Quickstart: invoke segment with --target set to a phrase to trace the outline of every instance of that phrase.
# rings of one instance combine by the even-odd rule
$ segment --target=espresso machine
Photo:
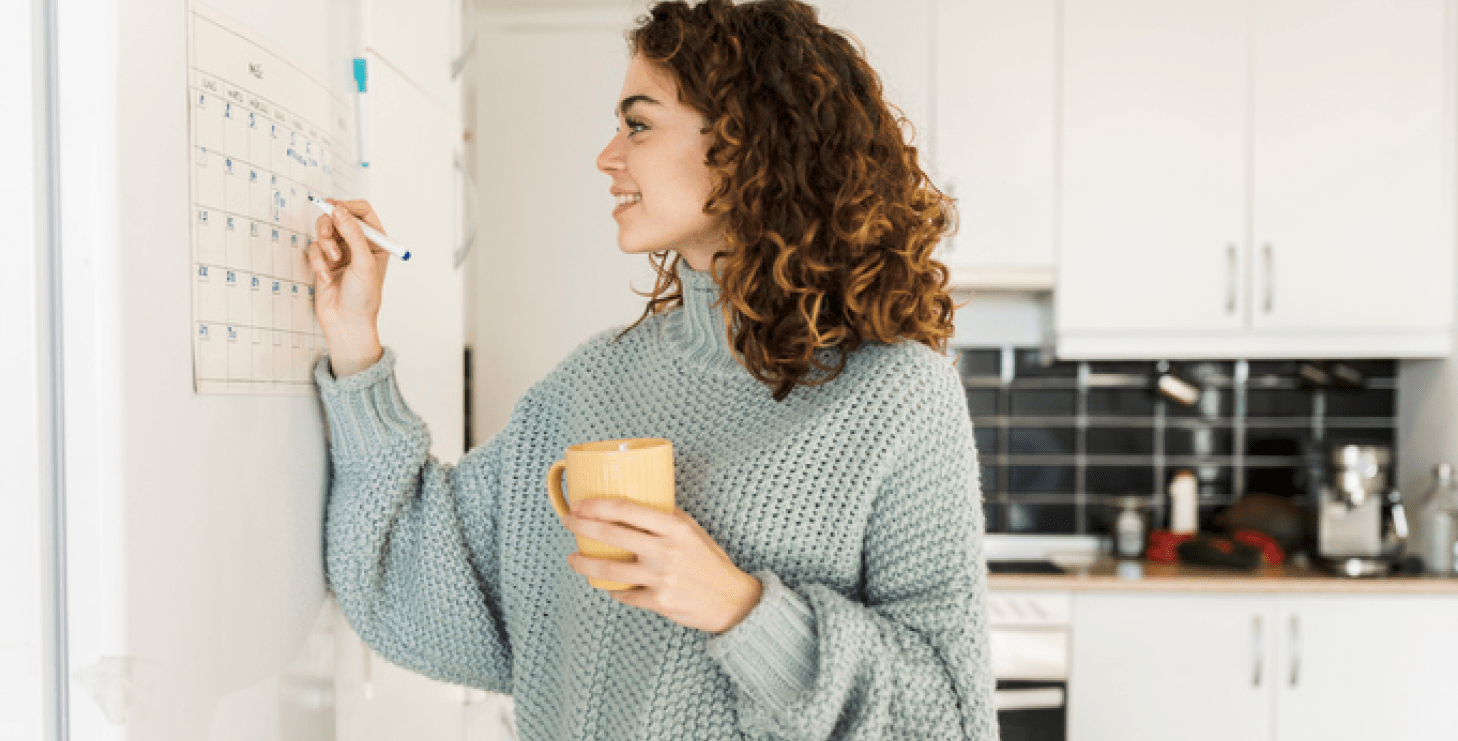
[[[1382,446],[1341,445],[1333,448],[1329,455],[1330,477],[1320,486],[1318,506],[1318,564],[1332,573],[1351,577],[1385,575],[1399,557],[1408,535],[1408,525],[1399,492],[1389,485],[1390,448]]]

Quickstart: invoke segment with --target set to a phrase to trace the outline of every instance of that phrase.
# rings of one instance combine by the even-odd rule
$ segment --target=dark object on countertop
[[[1254,530],[1245,529],[1235,531],[1232,536],[1233,539],[1256,548],[1260,551],[1261,558],[1267,565],[1279,565],[1285,560],[1284,551],[1276,541],[1267,535]]]
[[[1233,533],[1243,530],[1252,530],[1268,536],[1276,542],[1284,553],[1289,553],[1305,545],[1308,518],[1305,508],[1290,498],[1268,494],[1252,492],[1244,495],[1234,504],[1215,517],[1215,521],[1228,532]]]
[[[988,572],[992,574],[1066,574],[1066,570],[1049,561],[1037,560],[989,560],[987,564]]]
[[[1416,556],[1408,556],[1398,561],[1393,567],[1393,573],[1400,575],[1420,576],[1426,572],[1422,559]]]
[[[1181,562],[1193,565],[1208,566],[1247,571],[1256,569],[1261,563],[1261,554],[1260,549],[1242,542],[1219,536],[1200,534],[1176,546],[1176,550]]]

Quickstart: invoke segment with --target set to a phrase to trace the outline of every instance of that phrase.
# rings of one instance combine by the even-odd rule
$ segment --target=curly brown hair
[[[816,8],[796,0],[707,0],[695,6],[677,0],[654,4],[627,35],[629,51],[670,71],[678,84],[678,101],[703,114],[711,137],[706,160],[716,182],[704,209],[707,215],[727,214],[727,250],[716,251],[710,264],[724,268],[715,276],[729,340],[754,378],[772,387],[774,400],[783,400],[797,384],[817,386],[840,376],[849,355],[867,341],[891,343],[903,338],[918,341],[945,355],[954,312],[947,265],[930,257],[938,242],[956,230],[954,201],[936,188],[918,164],[917,148],[902,137],[903,113],[883,98],[883,85],[856,41],[819,23]],[[648,317],[683,304],[677,269],[681,254],[665,269],[669,250],[649,254],[658,279],[643,315],[613,341]],[[839,347],[839,362],[831,368],[815,358],[817,348]],[[811,365],[829,374],[817,380],[805,380]]]

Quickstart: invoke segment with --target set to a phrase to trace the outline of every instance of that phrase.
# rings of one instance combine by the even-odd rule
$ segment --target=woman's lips
[[[612,215],[615,217],[626,210],[641,203],[642,200],[618,206],[613,210]]]

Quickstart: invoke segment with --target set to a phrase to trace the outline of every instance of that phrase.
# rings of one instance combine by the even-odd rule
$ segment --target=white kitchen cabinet
[[[1164,741],[1168,739],[1223,741],[1267,738],[1273,695],[1269,664],[1274,648],[1274,607],[1270,599],[1253,596],[1206,595],[1177,597],[1121,593],[1102,594],[1076,593],[1073,608],[1072,653],[1068,691],[1068,731],[1070,741]]]
[[[1259,336],[1314,331],[1446,333],[1452,316],[1453,212],[1449,55],[1449,3],[1437,0],[1260,0],[1254,3],[1252,169],[1251,326]]]
[[[462,109],[459,82],[452,77],[452,67],[467,48],[469,37],[463,30],[463,0],[371,0],[366,4],[365,43],[367,51],[386,62],[394,71],[416,85],[435,103],[453,115],[460,116]]]
[[[1059,270],[1055,309],[1060,357],[1437,357],[1450,352],[1453,309],[1452,15],[1447,0],[1404,0],[1395,3],[1301,0],[1065,0]]]
[[[944,243],[938,258],[950,266],[954,286],[1048,290],[1054,287],[1056,222],[1056,137],[1058,0],[935,0],[933,16],[932,109],[932,157],[924,162],[940,188],[957,199],[960,229]]]
[[[1232,339],[1242,333],[1241,294],[1246,188],[1246,3],[1229,0],[1192,0],[1176,3],[1153,0],[1068,0],[1064,3],[1061,245],[1055,306],[1060,357],[1085,336],[1190,333]]]
[[[1071,662],[1069,688],[1069,737],[1072,741],[1194,739],[1242,739],[1254,741],[1341,741],[1378,738],[1405,739],[1441,738],[1453,728],[1450,709],[1458,684],[1458,597],[1429,595],[1154,594],[1115,592],[1074,594]]]
[[[1275,629],[1280,642],[1272,677],[1276,690],[1276,740],[1281,741],[1365,741],[1371,739],[1434,739],[1458,736],[1452,710],[1458,687],[1458,598],[1341,595],[1337,596],[1284,596],[1279,599]]]

